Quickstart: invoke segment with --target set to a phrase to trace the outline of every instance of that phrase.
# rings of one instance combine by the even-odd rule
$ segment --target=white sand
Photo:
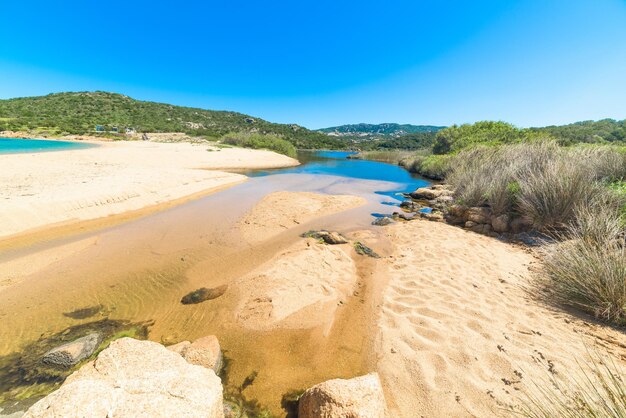
[[[41,153],[0,155],[0,238],[53,224],[78,220],[87,220],[144,208],[244,181],[246,176],[212,170],[221,169],[270,168],[291,166],[299,164],[294,159],[268,151],[231,148],[217,149],[203,144],[142,142],[102,142],[99,147],[87,149]]]
[[[526,250],[446,224],[422,221],[389,226],[387,230],[396,249],[392,258],[386,260],[389,282],[384,294],[378,337],[375,346],[377,369],[381,376],[391,415],[395,417],[428,417],[505,416],[507,405],[519,403],[523,391],[548,381],[550,376],[560,379],[569,379],[581,370],[576,360],[584,363],[588,352],[598,349],[604,357],[610,351],[616,362],[625,356],[626,338],[621,332],[571,315],[558,308],[551,309],[537,301],[535,296],[527,291],[532,279],[531,264],[540,265]]]

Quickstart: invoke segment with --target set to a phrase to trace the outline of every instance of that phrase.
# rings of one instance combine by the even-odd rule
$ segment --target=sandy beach
[[[97,147],[80,150],[40,153],[0,155],[0,238],[56,224],[80,220],[88,220],[145,208],[200,193],[205,193],[246,180],[245,176],[218,170],[272,168],[293,166],[299,163],[294,159],[269,151],[233,148],[218,148],[205,144],[142,142],[121,142],[99,142]]]
[[[588,317],[573,315],[559,308],[552,308],[542,303],[533,290],[532,279],[541,263],[528,250],[442,223],[423,221],[414,221],[389,227],[387,233],[395,248],[393,255],[385,260],[389,283],[384,291],[377,336],[374,348],[376,368],[382,378],[390,416],[403,417],[432,417],[509,416],[509,405],[519,404],[523,392],[537,390],[535,385],[550,386],[549,379],[555,378],[561,381],[580,377],[581,366],[595,350],[604,358],[612,358],[619,365],[626,354],[624,334],[618,330],[598,324]]]

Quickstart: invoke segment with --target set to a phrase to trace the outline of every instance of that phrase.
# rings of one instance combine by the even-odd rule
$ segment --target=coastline
[[[0,211],[0,242],[43,232],[48,228],[58,229],[77,223],[116,216],[118,221],[173,206],[173,202],[181,203],[245,181],[247,176],[227,172],[222,170],[279,168],[299,165],[297,160],[269,151],[232,148],[221,149],[207,144],[173,143],[125,141],[87,141],[99,146],[85,149],[35,153],[0,154],[0,198],[3,202]]]

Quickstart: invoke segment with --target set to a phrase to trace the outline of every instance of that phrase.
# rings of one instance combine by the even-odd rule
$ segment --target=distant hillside
[[[334,136],[369,139],[378,138],[393,138],[415,133],[436,132],[445,128],[441,126],[420,125],[402,124],[393,123],[371,124],[362,123],[358,124],[344,125],[334,127],[319,129],[318,131],[326,133]]]
[[[583,121],[561,126],[551,126],[535,128],[529,128],[529,131],[540,133],[546,133],[556,138],[565,143],[577,143],[582,142],[586,143],[607,142],[626,142],[626,120],[603,119],[598,121]]]
[[[256,132],[276,135],[287,140],[299,148],[326,148],[335,149],[345,147],[345,142],[320,132],[312,131],[294,124],[277,124],[236,112],[207,110],[152,102],[139,101],[123,95],[104,92],[80,92],[78,93],[60,93],[43,96],[0,100],[0,130],[26,131],[39,129],[61,134],[95,134],[97,129],[106,132],[116,131],[123,133],[127,128],[139,132],[184,132],[190,135],[218,137],[229,132]]]

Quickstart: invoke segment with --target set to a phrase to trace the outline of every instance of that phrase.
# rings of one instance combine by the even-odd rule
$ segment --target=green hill
[[[336,149],[345,147],[345,142],[320,132],[312,131],[294,124],[278,124],[240,113],[227,111],[216,111],[136,100],[120,94],[101,92],[70,92],[52,94],[44,96],[19,98],[0,100],[0,130],[26,131],[31,130],[46,130],[60,135],[67,134],[96,134],[96,126],[106,132],[116,131],[125,132],[126,128],[142,132],[182,132],[195,136],[207,136],[216,138],[230,132],[251,132],[274,135],[286,139],[298,148],[319,148]]]
[[[382,138],[386,139],[391,138],[398,137],[409,134],[437,132],[445,127],[426,125],[418,125],[391,123],[371,124],[361,123],[357,124],[344,125],[320,129],[318,131],[336,136],[343,137],[357,138],[360,137],[364,139]]]

